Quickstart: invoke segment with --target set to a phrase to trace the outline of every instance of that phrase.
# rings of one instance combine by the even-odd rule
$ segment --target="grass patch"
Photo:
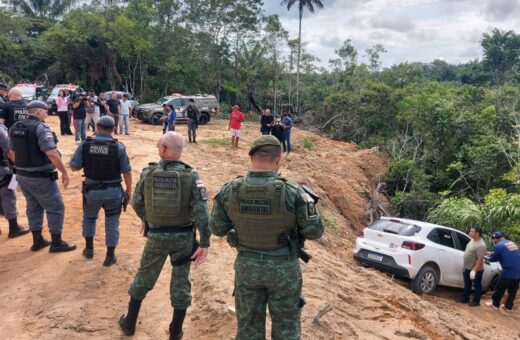
[[[218,145],[225,146],[229,146],[230,144],[230,139],[228,138],[214,138],[212,139],[207,139],[199,140],[198,142],[202,144]]]
[[[303,141],[303,147],[308,150],[313,150],[314,148],[314,144],[312,140],[308,138],[304,138]]]
[[[322,214],[322,220],[326,229],[327,233],[337,236],[341,235],[341,231],[336,219],[333,215],[327,214]]]

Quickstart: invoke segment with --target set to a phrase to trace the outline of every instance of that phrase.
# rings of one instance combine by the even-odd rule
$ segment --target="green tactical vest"
[[[192,184],[192,168],[187,165],[182,163],[186,167],[183,169],[166,169],[168,164],[172,163],[165,162],[163,167],[158,164],[150,164],[150,170],[144,180],[144,191],[145,211],[146,221],[150,224],[150,228],[168,226],[181,226],[191,224],[191,220],[189,210],[189,204],[191,196]]]
[[[278,241],[279,235],[283,234],[288,236],[292,230],[296,228],[297,224],[296,215],[288,211],[286,205],[286,186],[284,178],[279,177],[275,178],[269,178],[266,183],[259,185],[255,185],[248,183],[248,178],[240,178],[236,179],[231,183],[232,187],[228,215],[233,222],[237,233],[240,246],[242,246],[253,249],[266,250],[278,249],[283,247]]]

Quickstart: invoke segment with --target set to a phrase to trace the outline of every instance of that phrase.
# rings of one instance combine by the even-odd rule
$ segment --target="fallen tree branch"
[[[321,325],[319,321],[321,317],[322,317],[327,313],[333,310],[333,309],[330,305],[326,305],[314,318],[313,320],[313,324]]]

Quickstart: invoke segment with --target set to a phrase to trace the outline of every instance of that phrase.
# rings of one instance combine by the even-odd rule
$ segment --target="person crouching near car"
[[[504,235],[500,232],[496,231],[491,236],[495,245],[492,252],[488,252],[486,255],[486,259],[491,262],[499,262],[502,268],[502,272],[496,285],[495,290],[492,296],[492,301],[487,302],[486,305],[497,311],[499,310],[500,302],[506,290],[508,291],[508,296],[504,305],[505,311],[509,313],[512,311],[513,305],[520,283],[520,252],[517,245],[513,242],[506,239]]]
[[[464,253],[463,260],[464,272],[463,270],[464,286],[464,291],[459,300],[460,303],[469,303],[469,306],[479,306],[482,293],[482,279],[484,270],[483,263],[487,249],[482,237],[482,229],[475,226],[470,228],[469,235],[471,240],[467,245]],[[470,303],[470,296],[472,285],[474,286],[474,296],[472,301]]]

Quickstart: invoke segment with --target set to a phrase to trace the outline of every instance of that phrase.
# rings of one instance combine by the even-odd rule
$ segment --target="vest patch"
[[[109,154],[109,145],[99,145],[91,144],[89,148],[89,154],[96,155],[104,155],[108,156]]]
[[[153,178],[153,188],[156,189],[177,189],[178,187],[178,177],[162,176],[154,175]]]
[[[239,202],[239,212],[248,214],[267,215],[271,215],[271,201],[272,200],[268,199],[241,198]]]
[[[25,129],[13,129],[12,133],[13,135],[13,137],[25,137],[26,135],[27,130]]]

